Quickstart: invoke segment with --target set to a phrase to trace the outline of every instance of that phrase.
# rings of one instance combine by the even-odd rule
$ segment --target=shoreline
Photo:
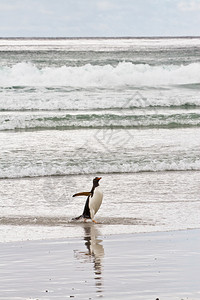
[[[94,231],[94,226],[85,225],[83,237],[30,241],[12,242],[0,244],[0,254],[3,267],[0,271],[0,300],[7,300],[21,299],[28,300],[57,299],[62,300],[70,298],[79,299],[96,299],[100,297],[104,299],[137,299],[147,300],[152,299],[195,300],[199,299],[200,289],[198,280],[200,273],[198,266],[200,251],[200,229],[194,229],[164,232],[158,232],[126,234],[99,236],[99,233]]]
[[[75,225],[74,227],[78,226],[83,229],[88,227],[93,228],[94,225],[95,234],[101,239],[111,238],[115,238],[116,237],[121,238],[125,236],[132,236],[137,235],[135,236],[141,235],[141,236],[145,235],[168,234],[174,234],[183,232],[198,231],[200,232],[200,227],[192,228],[169,229],[158,229],[150,231],[142,231],[114,233],[101,233],[101,227],[98,226],[112,226],[110,227],[117,226],[113,224],[97,223],[95,224],[91,222],[82,223],[84,222],[79,222],[78,224],[72,223],[68,225]],[[38,238],[19,240],[4,241],[0,241],[0,246],[6,244],[14,244],[30,242],[57,242],[68,241],[71,243],[76,243],[76,241],[81,239],[83,236],[79,233],[80,234],[76,236],[56,237],[55,236],[46,238]],[[51,228],[55,227],[54,225],[49,226],[47,225],[43,227]],[[43,226],[37,225],[36,224],[35,228]],[[2,226],[7,226],[9,225],[4,224]],[[61,227],[60,225],[56,226],[56,227]],[[16,227],[18,226],[14,225],[12,226]],[[18,225],[21,227],[24,225]],[[132,226],[130,225],[126,224],[128,225],[126,226]],[[26,227],[26,225],[23,226]]]

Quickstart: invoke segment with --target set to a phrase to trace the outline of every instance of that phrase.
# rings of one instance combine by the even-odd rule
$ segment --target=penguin
[[[75,218],[73,218],[73,220],[77,220],[81,218],[84,218],[85,223],[87,219],[91,219],[94,223],[98,223],[94,220],[95,213],[96,214],[100,207],[102,203],[103,195],[103,193],[99,185],[99,179],[100,181],[101,177],[95,177],[93,180],[93,186],[90,192],[83,192],[74,194],[72,197],[81,196],[87,196],[87,198],[83,212],[81,215]]]

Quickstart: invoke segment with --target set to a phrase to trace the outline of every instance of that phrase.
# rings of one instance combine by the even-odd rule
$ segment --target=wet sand
[[[48,300],[55,299],[61,300],[72,299],[118,299],[171,300],[195,300],[200,299],[200,286],[199,282],[200,274],[199,262],[200,256],[200,229],[180,231],[101,236],[97,224],[82,224],[84,233],[81,238],[16,242],[4,243],[0,244],[0,300],[29,299],[39,300],[44,299]]]

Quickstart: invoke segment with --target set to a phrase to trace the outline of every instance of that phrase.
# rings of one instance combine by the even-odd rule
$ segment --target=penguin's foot
[[[84,218],[84,223],[88,222],[87,221],[87,218]]]
[[[92,221],[93,222],[96,224],[97,224],[97,220],[96,222],[93,218]]]

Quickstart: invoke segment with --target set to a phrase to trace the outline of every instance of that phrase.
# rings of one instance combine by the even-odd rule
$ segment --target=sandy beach
[[[199,283],[200,273],[199,263],[200,249],[200,229],[179,231],[147,233],[103,236],[99,235],[98,224],[83,224],[84,233],[81,238],[69,239],[59,239],[2,243],[0,247],[1,266],[0,273],[0,300],[7,300],[22,299],[26,300],[57,299],[62,300],[70,298],[79,299],[121,299],[166,300],[170,299],[185,300],[196,300],[200,298],[200,287]]]

